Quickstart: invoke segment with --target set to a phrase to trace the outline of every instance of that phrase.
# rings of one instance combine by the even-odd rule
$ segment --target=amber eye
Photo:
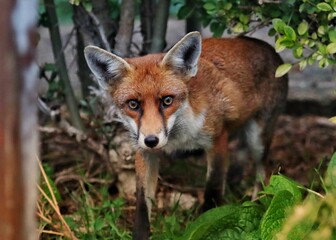
[[[162,105],[163,107],[167,107],[171,105],[173,102],[173,97],[171,96],[165,96],[167,97],[163,97],[162,100]]]
[[[129,100],[128,103],[129,108],[133,110],[137,110],[139,107],[140,106],[139,101],[135,100]]]

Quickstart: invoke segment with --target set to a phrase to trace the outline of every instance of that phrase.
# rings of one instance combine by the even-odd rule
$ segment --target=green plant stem
[[[80,117],[76,99],[75,98],[68,74],[64,55],[63,50],[62,42],[60,34],[58,20],[56,12],[56,8],[54,0],[44,0],[45,7],[48,20],[48,26],[50,34],[51,42],[56,65],[64,88],[66,103],[70,113],[70,116],[73,126],[82,131],[84,131],[84,127],[82,121]]]

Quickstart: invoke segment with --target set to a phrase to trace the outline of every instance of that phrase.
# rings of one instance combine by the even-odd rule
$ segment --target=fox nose
[[[148,135],[150,136],[147,136],[144,140],[145,145],[151,148],[154,148],[159,142],[159,138],[153,135]]]

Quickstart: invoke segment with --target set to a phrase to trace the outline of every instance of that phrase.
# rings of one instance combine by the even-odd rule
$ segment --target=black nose
[[[155,135],[150,135],[148,136],[144,139],[145,145],[151,148],[154,148],[159,142],[159,141],[158,137],[154,136]]]

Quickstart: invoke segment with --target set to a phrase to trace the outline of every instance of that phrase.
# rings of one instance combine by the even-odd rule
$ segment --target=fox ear
[[[106,89],[107,85],[111,85],[117,80],[123,77],[126,71],[130,69],[130,66],[124,59],[95,46],[87,46],[84,51],[85,58],[90,69],[97,79],[101,87]]]
[[[169,68],[174,72],[178,74],[181,74],[187,77],[194,77],[197,73],[197,68],[198,62],[201,52],[201,36],[199,32],[191,32],[186,35],[170,49],[163,59],[161,64]]]

